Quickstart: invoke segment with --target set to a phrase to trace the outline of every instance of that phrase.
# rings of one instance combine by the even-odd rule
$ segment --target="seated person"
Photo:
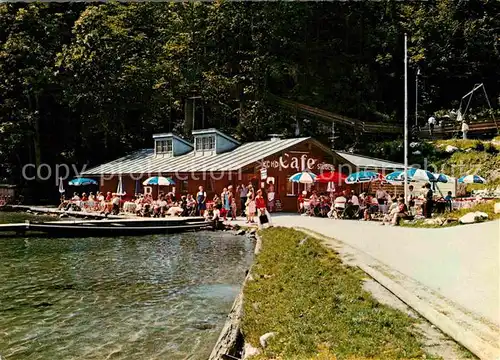
[[[399,209],[398,210],[398,205],[396,202],[392,202],[389,209],[387,214],[385,214],[382,223],[382,225],[385,225],[387,223],[392,223],[392,219],[393,220],[395,215],[398,213]]]
[[[176,203],[176,204],[168,209],[166,215],[171,216],[179,216],[183,214],[184,209]]]
[[[358,214],[359,209],[360,205],[358,196],[352,191],[351,196],[347,203],[346,210],[345,208],[345,213],[348,218],[355,218]]]
[[[398,202],[397,210],[393,216],[392,222],[391,224],[396,226],[400,224],[400,219],[404,219],[409,217],[408,210],[408,209],[404,201],[404,198],[400,198],[399,197]]]
[[[338,218],[340,214],[344,212],[346,206],[347,200],[343,195],[340,195],[335,198],[332,209],[330,212],[329,217]]]
[[[299,195],[297,200],[298,204],[298,213],[302,213],[304,211],[305,205],[305,196],[308,194],[306,193],[308,192],[304,191],[300,194]]]

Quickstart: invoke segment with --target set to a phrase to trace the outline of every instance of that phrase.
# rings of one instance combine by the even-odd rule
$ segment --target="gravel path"
[[[380,223],[305,217],[296,215],[275,215],[272,220],[275,226],[303,227],[340,240],[368,254],[389,266],[435,290],[442,295],[495,324],[500,325],[500,220],[478,224],[437,229],[423,229],[381,226]]]

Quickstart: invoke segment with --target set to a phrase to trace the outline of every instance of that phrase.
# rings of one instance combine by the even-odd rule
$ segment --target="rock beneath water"
[[[488,214],[483,212],[471,212],[459,218],[459,223],[464,224],[469,224],[483,221],[488,219]]]
[[[259,338],[260,346],[261,344],[262,348],[266,348],[268,343],[269,339],[275,336],[277,334],[274,332],[269,332],[263,335]]]
[[[191,324],[191,327],[200,330],[205,330],[212,329],[216,327],[215,324],[207,323],[209,322],[205,322],[201,321],[203,322],[195,322]]]
[[[60,213],[59,218],[67,218],[70,217],[66,214],[61,214]]]
[[[32,211],[31,210],[27,210],[26,213],[32,213]]]
[[[445,149],[445,150],[447,153],[451,153],[455,152],[459,150],[458,147],[450,145],[447,145]]]
[[[236,224],[234,226],[233,224],[233,229],[236,230],[240,230],[241,229],[240,225]]]
[[[243,353],[243,359],[247,359],[260,354],[260,350],[258,348],[254,347],[250,344],[246,342],[245,343]]]
[[[242,229],[243,230],[238,230],[236,233],[236,235],[245,235],[246,231]]]
[[[250,235],[255,235],[257,231],[254,227],[253,230],[252,228],[249,232]]]
[[[500,212],[500,203],[495,203],[494,208],[494,212],[495,214],[499,214]]]

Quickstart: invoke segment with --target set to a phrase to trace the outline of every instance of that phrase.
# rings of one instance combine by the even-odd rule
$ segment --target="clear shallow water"
[[[253,244],[246,238],[220,232],[200,232],[174,235],[138,237],[67,239],[27,238],[0,238],[0,354],[7,360],[56,359],[206,359],[217,338],[252,260]]]

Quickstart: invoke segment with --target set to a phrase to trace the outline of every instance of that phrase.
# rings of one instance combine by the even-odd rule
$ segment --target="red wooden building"
[[[274,183],[276,196],[279,200],[284,211],[295,211],[298,194],[306,188],[310,191],[311,185],[289,183],[288,178],[295,173],[307,169],[316,174],[331,170],[341,171],[346,174],[367,169],[385,172],[403,168],[401,164],[340,152],[334,152],[313,138],[307,137],[285,139],[275,138],[265,141],[252,142],[241,144],[233,138],[214,129],[193,130],[194,145],[171,133],[153,135],[154,148],[141,150],[121,158],[85,171],[82,176],[100,178],[100,190],[115,192],[121,176],[126,194],[152,192],[155,196],[157,189],[143,186],[142,181],[151,176],[161,176],[170,177],[175,180],[176,185],[161,190],[174,192],[178,195],[189,194],[196,194],[200,185],[204,186],[210,200],[215,193],[220,193],[226,186],[252,183],[254,187],[267,189],[270,182]],[[326,184],[314,184],[311,186],[319,191],[326,191]]]

